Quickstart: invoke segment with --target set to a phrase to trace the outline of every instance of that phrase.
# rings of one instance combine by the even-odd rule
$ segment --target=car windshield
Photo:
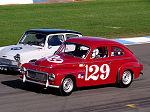
[[[59,54],[64,54],[73,56],[78,57],[83,59],[87,57],[85,56],[87,56],[90,49],[90,47],[80,44],[76,43],[71,43],[65,42],[59,49],[57,52]]]
[[[19,43],[22,44],[34,45],[44,47],[46,38],[46,35],[45,34],[37,33],[33,33],[29,32],[31,33],[26,33],[22,38]]]

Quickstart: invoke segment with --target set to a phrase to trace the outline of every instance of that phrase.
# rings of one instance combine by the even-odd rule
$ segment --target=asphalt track
[[[16,73],[8,72],[10,73],[1,72],[0,75],[0,112],[92,112],[90,111],[97,112],[150,112],[150,44],[142,44],[138,45],[132,45],[128,46],[135,54],[138,59],[144,66],[144,75],[138,79],[134,80],[132,84],[129,88],[118,88],[113,84],[98,86],[93,87],[79,88],[78,90],[74,91],[72,95],[66,97],[60,96],[57,94],[55,89],[45,90],[43,88],[39,88],[36,86],[31,87],[33,88],[26,88],[22,83],[17,80],[16,81],[17,77]]]

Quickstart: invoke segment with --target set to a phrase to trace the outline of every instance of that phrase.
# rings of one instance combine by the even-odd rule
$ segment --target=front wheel
[[[72,92],[74,88],[75,85],[74,82],[73,78],[68,76],[69,77],[65,77],[60,85],[60,87],[59,87],[61,95],[65,96],[69,96]]]
[[[119,87],[123,87],[124,88],[129,87],[133,80],[133,75],[131,71],[127,70],[123,72],[122,77],[119,83]]]

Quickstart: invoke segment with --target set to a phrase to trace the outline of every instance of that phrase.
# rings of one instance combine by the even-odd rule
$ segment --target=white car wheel
[[[70,95],[72,92],[74,88],[74,81],[72,77],[67,76],[67,77],[64,78],[60,86],[60,91],[61,95],[66,96]]]
[[[130,71],[125,71],[122,76],[122,80],[123,84],[127,85],[131,83],[130,82],[132,81],[132,75]]]
[[[131,71],[129,70],[127,70],[123,72],[121,80],[119,82],[118,86],[121,87],[126,88],[124,87],[129,87],[133,80],[133,75]]]

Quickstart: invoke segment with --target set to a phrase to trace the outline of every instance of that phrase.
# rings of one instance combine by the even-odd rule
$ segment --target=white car
[[[64,41],[70,38],[75,37],[80,37],[83,35],[79,32],[69,30],[57,29],[33,29],[31,30],[25,32],[25,33],[20,40],[17,45],[12,45],[8,46],[0,47],[0,70],[8,70],[6,69],[12,70],[19,71],[22,64],[29,62],[33,62],[41,58],[53,55],[55,52]]]

